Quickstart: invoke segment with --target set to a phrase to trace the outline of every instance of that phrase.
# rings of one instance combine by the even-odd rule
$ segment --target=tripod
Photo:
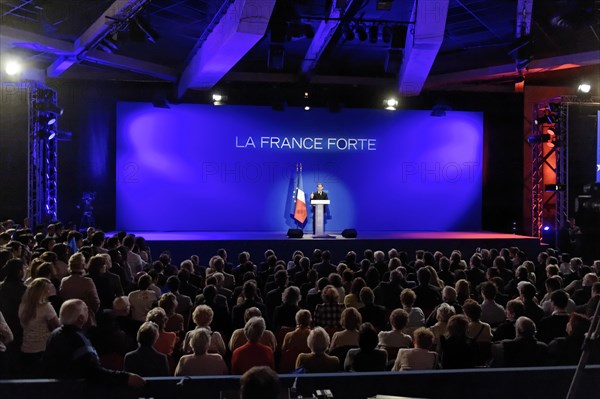
[[[589,362],[589,358],[593,350],[600,333],[600,300],[599,300],[594,313],[588,332],[585,337],[582,347],[582,353],[573,378],[567,395],[567,399],[576,399],[576,394],[582,379],[585,368]]]

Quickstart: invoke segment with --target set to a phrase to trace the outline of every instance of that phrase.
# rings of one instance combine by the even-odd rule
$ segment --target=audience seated
[[[138,349],[126,354],[124,360],[124,370],[130,372],[138,374],[145,377],[158,376],[165,376],[169,375],[169,367],[166,355],[157,351],[154,346],[159,336],[159,327],[153,322],[144,322],[140,327],[137,334]]]
[[[244,328],[236,329],[232,334],[229,343],[229,349],[232,353],[238,348],[246,343],[247,343],[247,339],[244,326]],[[264,345],[268,346],[274,352],[277,347],[277,341],[275,335],[269,330],[265,329],[263,333],[259,338],[259,342]],[[251,318],[256,317],[262,318],[262,313],[259,308],[254,307],[246,310],[244,314],[244,319],[246,324]]]
[[[455,308],[446,303],[442,303],[437,307],[436,316],[437,323],[430,327],[430,329],[434,336],[433,341],[433,345],[437,346],[439,342],[441,336],[447,336],[447,325],[450,318],[455,315]]]
[[[307,342],[308,335],[310,334],[311,328],[310,328],[312,321],[311,315],[309,311],[302,309],[297,312],[295,317],[296,323],[296,329],[286,334],[284,338],[282,348],[281,346],[282,351],[291,351],[299,353],[305,353],[310,352]]]
[[[217,353],[224,357],[226,350],[224,341],[220,332],[216,331],[212,331],[210,326],[212,322],[214,313],[210,307],[206,305],[199,305],[193,310],[192,319],[196,326],[195,330],[187,332],[184,339],[182,349],[184,354],[192,353],[193,349],[190,342],[192,335],[192,333],[198,329],[203,329],[209,332],[210,340],[207,351],[209,353]]]
[[[260,343],[259,341],[265,330],[266,326],[264,319],[260,317],[253,317],[249,319],[244,328],[244,332],[247,342],[233,351],[231,362],[231,368],[232,374],[243,374],[251,368],[255,366],[267,366],[275,370],[273,350],[269,347]]]
[[[263,367],[253,367],[245,373],[240,379],[241,389],[240,399],[279,399],[280,392],[279,377],[271,368],[262,366]]]
[[[191,337],[189,342],[194,354],[185,355],[181,357],[175,371],[175,376],[213,375],[219,375],[228,374],[229,370],[220,354],[207,352],[212,339],[210,331],[205,328],[197,328],[190,332]]]
[[[540,342],[535,338],[536,328],[535,323],[528,317],[523,316],[518,318],[515,324],[516,332],[516,338],[512,340],[505,340],[495,344],[492,348],[493,359],[492,364],[495,367],[525,367],[542,366],[547,364],[548,347],[544,342]]]
[[[391,355],[395,355],[400,348],[409,348],[412,344],[412,339],[410,335],[404,333],[403,330],[406,326],[408,322],[408,313],[402,309],[395,309],[390,315],[389,320],[392,330],[390,331],[381,331],[378,335],[378,345],[381,349],[385,349],[388,353],[388,357],[392,358]]]
[[[412,289],[408,288],[402,291],[400,297],[403,309],[407,312],[408,316],[408,321],[405,330],[406,333],[412,336],[412,334],[416,329],[425,325],[425,316],[422,309],[418,307],[413,306],[416,300],[416,293]]]
[[[429,351],[433,344],[434,335],[429,329],[422,327],[414,331],[415,348],[401,348],[398,352],[392,371],[417,370],[428,370],[438,368],[438,354],[435,352]]]
[[[467,336],[467,332],[469,324],[469,319],[464,315],[454,315],[449,319],[447,327],[447,336],[439,336],[438,351],[442,368],[449,369],[471,368],[475,366],[477,362],[477,347],[471,342]]]
[[[387,363],[387,352],[381,349],[377,349],[378,339],[377,332],[371,323],[364,323],[360,326],[359,333],[358,348],[348,350],[343,367],[347,371],[356,371],[360,372],[375,371],[384,371]]]
[[[323,303],[317,305],[314,314],[314,318],[315,325],[326,328],[340,328],[340,318],[345,305],[338,303],[339,293],[335,287],[331,285],[327,285],[322,292]]]
[[[319,373],[336,372],[340,370],[340,363],[338,358],[325,353],[330,343],[330,339],[328,333],[321,327],[316,327],[308,334],[307,343],[311,353],[303,353],[299,354],[296,363],[296,369],[302,369],[307,373]]]
[[[358,347],[359,334],[358,330],[362,322],[362,318],[359,312],[354,308],[345,308],[340,317],[340,323],[343,329],[343,330],[334,332],[332,336],[329,351],[330,353],[338,348],[347,347]]]

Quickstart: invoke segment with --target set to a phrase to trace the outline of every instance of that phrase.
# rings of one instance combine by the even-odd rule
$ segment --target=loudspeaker
[[[357,230],[355,229],[344,229],[341,234],[345,238],[356,238],[357,236]]]
[[[288,238],[302,238],[303,236],[303,230],[301,229],[288,229],[288,230],[287,234]]]

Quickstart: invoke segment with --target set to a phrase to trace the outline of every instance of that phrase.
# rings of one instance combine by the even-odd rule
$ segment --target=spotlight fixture
[[[550,134],[546,133],[544,134],[528,136],[528,143],[531,144],[539,144],[548,142],[552,140],[552,136]]]
[[[359,40],[362,42],[366,41],[368,39],[368,35],[364,26],[360,25],[356,25],[356,26],[355,30]]]
[[[589,82],[585,81],[580,84],[579,85],[577,90],[579,93],[588,94],[591,90],[591,85]]]
[[[217,93],[213,93],[212,95],[212,99],[213,105],[217,106],[225,104],[227,100],[227,96]]]
[[[398,105],[398,100],[394,98],[388,98],[383,101],[384,106],[386,110],[388,110],[393,111],[397,109]]]
[[[14,76],[22,72],[22,66],[20,62],[16,60],[10,60],[6,62],[5,66],[5,70],[6,74],[10,76]]]
[[[57,105],[47,102],[49,103],[42,103],[40,106],[40,110],[43,111],[51,113],[57,116],[62,116],[64,112],[64,109],[57,106]]]
[[[378,39],[379,31],[379,27],[376,25],[374,24],[370,26],[368,31],[369,41],[371,43],[377,43]]]
[[[304,105],[304,109],[305,111],[309,111],[311,107],[310,108],[309,93],[310,92],[306,91],[304,93],[304,100],[303,98]]]
[[[388,25],[384,25],[382,29],[382,41],[387,44],[388,43],[390,43],[392,38],[392,28]]]

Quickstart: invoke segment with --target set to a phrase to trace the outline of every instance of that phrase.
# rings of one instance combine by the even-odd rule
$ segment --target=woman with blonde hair
[[[191,354],[182,356],[178,364],[175,372],[175,376],[204,375],[224,375],[230,373],[221,355],[216,353],[208,353],[209,346],[212,339],[210,331],[204,328],[197,328],[189,332],[190,338],[189,342],[194,354]]]
[[[208,305],[199,305],[194,310],[192,314],[192,319],[196,325],[195,329],[186,333],[183,345],[183,351],[185,354],[189,354],[193,352],[193,348],[190,341],[192,337],[193,332],[199,329],[203,329],[209,332],[210,336],[210,341],[207,349],[208,353],[219,353],[220,355],[224,355],[226,351],[225,343],[221,335],[218,331],[212,331],[210,325],[212,322],[214,314],[213,310]]]
[[[23,329],[23,337],[21,346],[21,350],[23,359],[23,371],[25,377],[34,377],[38,374],[41,358],[46,348],[46,343],[52,331],[60,325],[56,312],[49,302],[48,298],[53,287],[51,281],[45,278],[36,278],[31,283],[24,293],[18,312],[20,322]]]
[[[457,301],[462,307],[462,305],[465,301],[471,297],[470,291],[470,287],[469,282],[465,279],[459,279],[455,284],[455,289],[457,293]]]

